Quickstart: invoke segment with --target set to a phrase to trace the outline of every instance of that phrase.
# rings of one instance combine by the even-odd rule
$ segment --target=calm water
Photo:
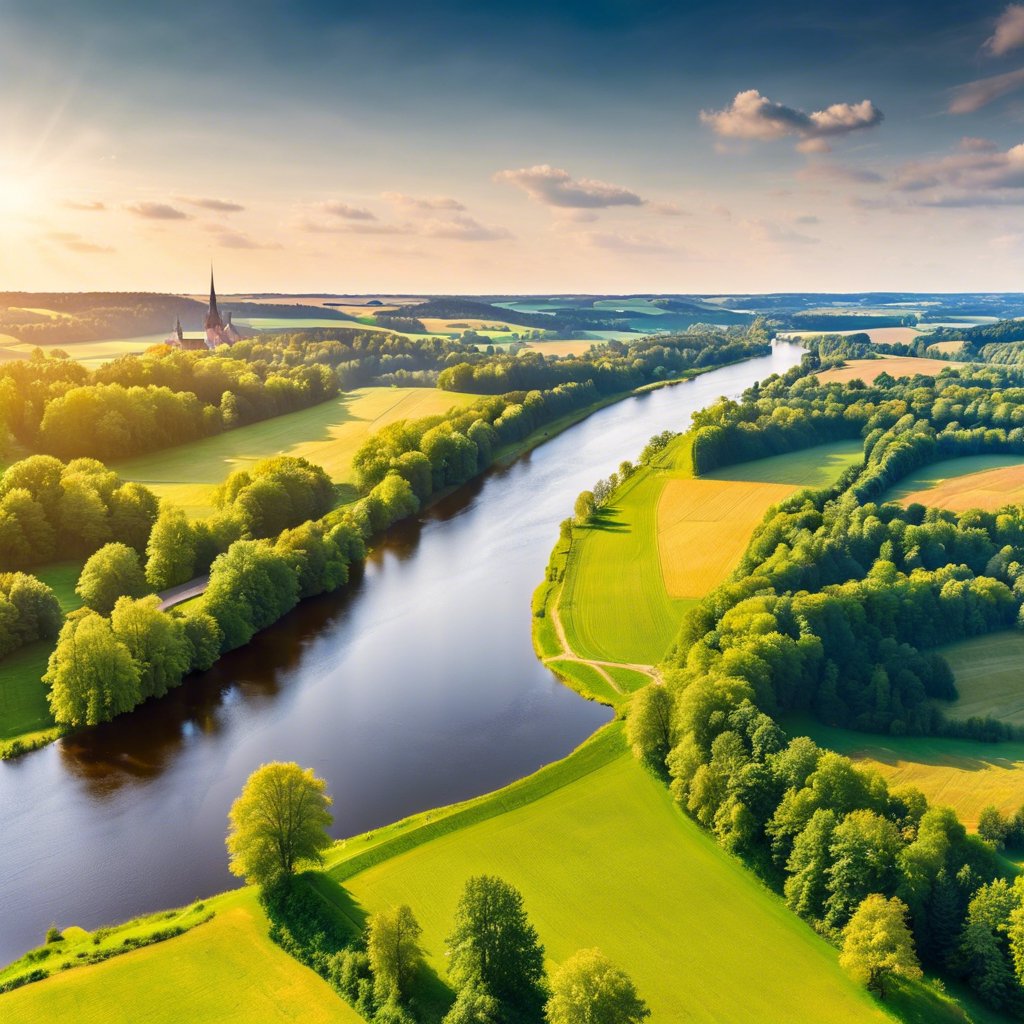
[[[541,578],[561,520],[568,514],[577,493],[637,454],[649,436],[666,428],[685,429],[693,411],[799,362],[801,348],[779,344],[773,354],[606,408],[507,468],[492,472],[417,521],[395,530],[344,595],[309,601],[272,629],[166,697],[112,723],[0,767],[0,964],[40,942],[50,922],[90,928],[220,891],[236,882],[228,873],[223,842],[227,809],[252,769],[270,759],[296,760],[326,778],[335,802],[335,836],[351,835],[420,810],[481,794],[563,756],[611,716],[563,687],[535,658],[530,637],[530,594]]]

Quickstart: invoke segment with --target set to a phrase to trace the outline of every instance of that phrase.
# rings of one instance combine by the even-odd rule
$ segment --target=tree
[[[665,760],[672,746],[672,730],[671,721],[673,698],[666,687],[652,684],[640,689],[631,699],[626,725],[627,738],[635,756],[659,770],[664,770]]]
[[[625,972],[614,964],[597,949],[587,949],[578,952],[559,967],[551,979],[551,995],[545,1007],[546,1018],[550,1024],[636,1024],[650,1016],[650,1010],[638,994],[632,981]]]
[[[987,805],[980,813],[978,821],[978,834],[982,839],[991,844],[994,849],[1002,850],[1005,844],[1009,830],[1009,823],[999,810],[994,805]]]
[[[478,984],[471,983],[461,988],[453,1005],[443,1020],[442,1024],[502,1024],[501,1010],[499,1002]]]
[[[76,586],[76,592],[87,606],[103,615],[109,615],[119,596],[140,597],[149,591],[138,553],[128,545],[118,542],[111,542],[98,549],[85,563]]]
[[[185,633],[184,621],[159,609],[159,599],[155,594],[138,600],[127,597],[118,598],[110,617],[112,631],[128,650],[139,669],[140,696],[144,700],[152,696],[163,696],[172,687],[178,684],[190,666],[192,650]]]
[[[580,493],[577,497],[574,506],[574,520],[577,525],[584,525],[593,515],[596,508],[595,497],[592,491],[586,490]]]
[[[51,711],[58,724],[70,726],[95,725],[133,708],[140,702],[140,672],[127,647],[116,638],[107,619],[89,610],[82,610],[69,617],[61,631],[43,680],[50,688],[48,699]]]
[[[829,894],[826,903],[826,921],[837,928],[844,925],[860,902],[871,893],[889,893],[894,891],[899,880],[897,861],[901,848],[900,835],[892,822],[868,810],[856,810],[847,815],[835,828],[830,847],[830,864],[827,871]]]
[[[372,914],[368,926],[367,949],[375,983],[375,993],[378,1003],[385,1003],[393,999],[400,1002],[408,997],[411,984],[423,961],[423,954],[418,944],[422,930],[410,907],[403,905]]]
[[[987,1004],[997,1009],[1009,1006],[1020,1006],[1021,995],[1014,969],[1011,945],[1012,934],[1011,922],[1014,911],[1018,909],[1021,894],[1004,879],[998,879],[978,888],[969,904],[958,951],[958,965],[968,977],[972,987]]]
[[[196,554],[196,535],[183,510],[165,505],[152,529],[147,546],[146,579],[154,589],[163,589],[186,582],[193,577]]]
[[[871,894],[862,901],[844,930],[840,964],[852,976],[884,1000],[887,990],[887,984],[892,977],[899,976],[911,979],[919,978],[921,974],[911,934],[906,924],[907,907],[896,897],[888,899],[878,894]]]
[[[507,882],[492,876],[476,876],[467,881],[458,905],[453,929],[447,940],[450,960],[449,974],[459,987],[476,983],[496,998],[521,1010],[539,1009],[543,1002],[544,952],[535,930],[527,919],[521,893]]]
[[[263,885],[283,874],[291,873],[300,862],[322,862],[322,851],[332,843],[326,831],[334,819],[328,809],[333,801],[325,792],[326,784],[309,769],[304,770],[296,763],[272,762],[259,767],[251,774],[241,794],[233,803],[229,813],[229,830],[226,844],[230,855],[229,870],[251,883]]]

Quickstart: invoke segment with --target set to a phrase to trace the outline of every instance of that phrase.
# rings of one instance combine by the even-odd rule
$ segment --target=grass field
[[[923,737],[886,737],[827,727],[809,720],[784,723],[791,734],[809,734],[816,742],[851,758],[863,766],[875,768],[893,785],[911,785],[920,789],[933,804],[951,806],[969,829],[975,828],[981,810],[990,803],[1010,814],[1024,805],[1024,742],[990,744],[976,741]]]
[[[933,350],[943,354],[954,354],[958,353],[963,349],[964,341],[951,340],[934,343],[928,346],[929,352]]]
[[[961,457],[934,463],[913,472],[887,491],[883,500],[898,501],[905,505],[918,503],[956,511],[977,508],[993,511],[1009,504],[1024,503],[1024,460],[1020,456],[991,454]]]
[[[581,355],[589,351],[592,346],[605,344],[603,339],[549,341],[541,342],[528,342],[528,351],[535,351],[548,356],[552,355],[556,356]]]
[[[0,754],[10,740],[31,741],[37,734],[52,731],[55,725],[46,699],[47,689],[41,681],[54,645],[48,641],[37,641],[18,650],[0,661]]]
[[[958,512],[978,508],[992,512],[1007,505],[1019,505],[1024,502],[1024,461],[1018,456],[980,455],[957,459],[948,459],[912,473],[890,489],[888,501],[900,501],[904,506],[916,502]]]
[[[861,444],[853,440],[727,468],[698,479],[693,479],[688,438],[675,442],[651,467],[636,474],[617,494],[592,526],[575,530],[559,607],[569,644],[577,654],[590,659],[648,664],[659,663],[673,640],[685,610],[726,577],[738,562],[753,530],[771,504],[802,486],[823,486],[860,458]]]
[[[29,1024],[69,1019],[82,1024],[218,1024],[223,1022],[273,1024],[299,1021],[311,1024],[359,1024],[363,1020],[312,971],[303,966],[267,939],[267,924],[252,890],[242,890],[208,902],[217,916],[177,937],[124,954],[98,964],[76,968],[0,996],[0,1018],[7,1024]]]
[[[123,339],[114,339],[41,346],[45,351],[56,348],[62,349],[74,359],[93,369],[122,355],[142,353],[148,348],[165,340],[168,332],[154,334]],[[15,354],[27,358],[36,345],[12,339],[7,343],[0,335],[0,341]]]
[[[113,464],[122,477],[141,482],[158,494],[197,517],[211,514],[213,489],[233,470],[260,459],[279,454],[300,456],[324,467],[335,482],[351,481],[351,458],[369,434],[394,421],[442,413],[449,408],[470,404],[479,397],[425,388],[361,388],[311,408],[243,427],[195,442]]]
[[[406,901],[424,926],[423,945],[431,966],[442,978],[445,973],[444,943],[464,881],[473,874],[494,873],[518,887],[552,964],[561,962],[579,948],[598,946],[632,976],[658,1024],[709,1022],[881,1021],[887,1019],[838,969],[835,952],[674,806],[664,785],[643,770],[623,748],[620,726],[610,726],[569,758],[492,797],[475,802],[450,818],[422,816],[342,847],[331,872],[355,903],[355,917]]]
[[[919,374],[936,377],[943,369],[963,366],[967,363],[906,356],[884,356],[879,359],[871,360],[849,360],[843,366],[830,369],[817,375],[822,383],[847,383],[858,378],[868,385],[883,373],[887,373],[894,378]]]
[[[1009,630],[969,639],[938,649],[952,667],[960,697],[953,703],[943,701],[939,704],[948,717],[958,719],[992,716],[1003,722],[1024,727],[1024,632]],[[1019,802],[1024,803],[1024,791]]]
[[[75,590],[84,562],[76,560],[50,564],[41,568],[34,569],[30,572],[52,589],[60,604],[62,610],[65,614],[80,607],[82,602]]]

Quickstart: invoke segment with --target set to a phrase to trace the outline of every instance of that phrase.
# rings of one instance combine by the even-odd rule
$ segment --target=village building
[[[241,335],[232,322],[232,314],[228,312],[226,322],[222,317],[218,308],[213,272],[211,267],[211,274],[209,308],[205,318],[203,332],[185,333],[182,328],[180,318],[177,318],[174,331],[165,341],[169,346],[189,351],[215,348],[222,345],[232,345],[241,339]]]

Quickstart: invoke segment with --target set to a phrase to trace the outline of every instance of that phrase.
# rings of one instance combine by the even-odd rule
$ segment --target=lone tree
[[[411,984],[423,960],[423,954],[418,944],[422,929],[409,906],[403,905],[375,913],[370,918],[368,928],[367,952],[374,977],[377,1001],[382,1004],[392,999],[401,1001],[408,997]]]
[[[894,897],[890,899],[878,894],[871,894],[863,900],[845,928],[843,948],[840,957],[840,964],[848,973],[884,999],[888,980],[895,975],[916,980],[922,974],[915,951],[912,935],[906,924],[907,906],[899,899]]]
[[[468,880],[457,908],[453,929],[447,940],[450,963],[449,973],[459,987],[478,986],[497,999],[527,1013],[540,1009],[544,1001],[544,952],[536,932],[527,919],[521,893],[507,882],[492,876],[476,876]]]
[[[638,994],[632,981],[625,972],[614,964],[597,949],[587,949],[578,952],[562,964],[551,979],[551,995],[545,1007],[546,1019],[551,1024],[637,1024],[650,1016],[650,1010]]]
[[[85,562],[76,587],[76,592],[86,605],[103,615],[109,615],[119,597],[124,596],[135,598],[145,595],[149,590],[138,553],[126,544],[115,542],[102,546]]]
[[[325,782],[295,763],[274,762],[260,766],[250,775],[241,794],[234,802],[229,813],[229,829],[226,843],[230,856],[229,869],[249,883],[264,885],[283,874],[291,874],[300,862],[322,862],[322,851],[332,842],[326,831],[333,819],[328,809],[333,801],[325,793]]]

